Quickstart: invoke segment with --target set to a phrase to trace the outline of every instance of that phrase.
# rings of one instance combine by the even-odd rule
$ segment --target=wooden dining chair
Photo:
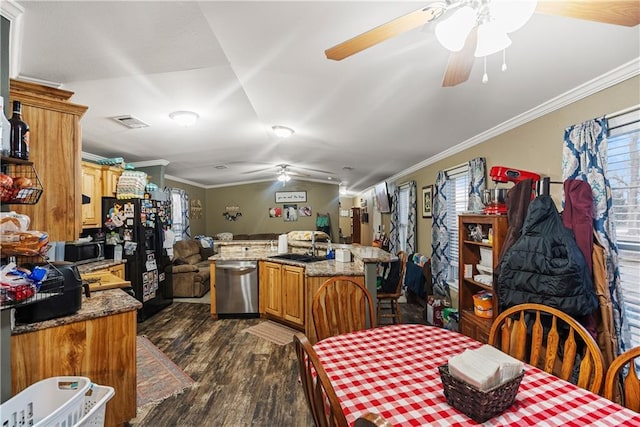
[[[311,344],[303,333],[295,333],[293,339],[298,363],[300,378],[304,391],[306,399],[312,414],[316,427],[347,427],[348,423],[343,412],[334,389]]]
[[[391,318],[393,324],[402,323],[402,318],[398,300],[402,295],[402,287],[406,271],[407,256],[404,251],[399,251],[397,255],[400,268],[399,278],[394,291],[392,292],[377,292],[377,320],[379,325],[381,325],[380,321],[384,318]]]
[[[488,343],[508,354],[518,359],[563,379],[569,381],[572,375],[576,362],[576,355],[581,347],[585,350],[580,353],[579,373],[576,384],[595,393],[600,391],[604,376],[604,366],[603,357],[596,342],[586,329],[570,316],[554,308],[540,304],[526,303],[506,309],[495,318],[490,330]]]
[[[321,340],[328,337],[359,330],[375,326],[373,315],[373,299],[365,286],[355,281],[348,276],[336,276],[325,281],[314,295],[312,302],[312,313],[317,339]]]
[[[636,364],[636,359],[640,360],[640,347],[635,347],[623,353],[615,358],[609,367],[606,374],[604,385],[604,397],[610,400],[614,401],[617,387],[620,383],[622,391],[622,401],[620,403],[624,406],[637,412],[640,412],[640,381]],[[628,363],[629,368],[627,374],[621,379],[621,372]]]

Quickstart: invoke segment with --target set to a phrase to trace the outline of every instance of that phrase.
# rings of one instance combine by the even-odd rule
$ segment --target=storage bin
[[[45,427],[58,425],[73,426],[84,416],[84,405],[85,395],[91,384],[90,378],[70,376],[59,376],[45,379],[33,384],[1,405],[0,410],[1,426],[6,427],[31,426],[38,427]]]
[[[115,393],[112,387],[93,384],[85,395],[83,408],[84,410],[84,415],[74,427],[100,427],[104,426],[107,402],[113,397]]]
[[[479,317],[484,318],[493,318],[493,308],[492,295],[491,293],[483,291],[473,295],[474,307],[474,314]]]

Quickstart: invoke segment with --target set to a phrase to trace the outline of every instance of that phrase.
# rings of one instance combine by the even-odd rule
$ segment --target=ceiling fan
[[[246,174],[250,174],[263,172],[271,170],[278,174],[278,179],[280,180],[284,179],[283,177],[299,176],[302,177],[312,177],[309,173],[304,172],[309,172],[327,175],[333,175],[333,173],[328,171],[322,170],[303,167],[298,167],[283,163],[277,165],[259,169],[243,172]]]
[[[514,31],[515,24],[524,25],[533,12],[632,27],[640,24],[640,0],[602,0],[550,1],[466,0],[433,1],[420,9],[390,21],[325,50],[326,58],[334,60],[342,60],[388,39],[433,21],[440,21],[435,31],[440,42],[451,51],[442,84],[446,87],[455,86],[468,80],[475,59],[505,49],[510,43],[507,33]],[[511,15],[504,15],[518,7],[522,7],[521,22],[516,23]],[[492,46],[487,45],[486,40],[493,40]]]

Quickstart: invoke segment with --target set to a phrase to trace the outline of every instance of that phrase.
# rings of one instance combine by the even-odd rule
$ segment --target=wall
[[[206,214],[205,210],[206,190],[203,188],[165,178],[164,179],[164,186],[172,188],[179,188],[185,190],[189,196],[190,206],[190,232],[191,236],[203,235],[207,235],[206,230]],[[196,204],[199,202],[202,208],[199,218],[197,212],[198,210],[194,203]]]
[[[349,211],[349,215],[345,217],[340,216],[339,221],[339,226],[341,230],[343,237],[351,237],[351,220],[350,213],[353,206],[353,200],[349,197],[340,197],[340,210]]]
[[[416,180],[418,191],[418,206],[421,202],[421,188],[426,185],[433,184],[439,170],[450,168],[476,157],[486,157],[488,170],[491,166],[500,165],[532,171],[550,177],[552,181],[561,181],[562,142],[565,127],[621,110],[640,103],[640,77],[636,76],[616,85],[585,98],[481,143],[398,179],[396,185],[411,180]],[[423,219],[419,210],[418,215],[418,251],[425,254],[431,254],[431,219]],[[551,194],[560,210],[561,189],[560,185],[552,185]]]
[[[316,230],[316,213],[329,213],[332,231],[332,241],[338,241],[339,213],[339,185],[291,180],[284,188],[281,182],[273,181],[207,189],[205,210],[206,214],[206,228],[208,236],[223,232],[230,232],[236,234],[274,233],[283,233],[294,230]],[[284,217],[276,218],[269,218],[269,209],[273,207],[283,207],[284,203],[275,203],[275,191],[307,191],[307,201],[295,203],[298,208],[305,206],[311,207],[312,216],[302,217],[298,215],[297,221],[285,222]],[[242,216],[233,221],[227,220],[223,214],[227,207],[238,206]]]

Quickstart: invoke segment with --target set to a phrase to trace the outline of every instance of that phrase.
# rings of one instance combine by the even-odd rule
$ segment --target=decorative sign
[[[422,218],[431,218],[432,216],[433,189],[433,185],[428,185],[422,188],[423,201],[422,206]]]
[[[306,202],[307,200],[306,191],[284,191],[280,192],[275,192],[275,202],[278,203],[301,202]]]

